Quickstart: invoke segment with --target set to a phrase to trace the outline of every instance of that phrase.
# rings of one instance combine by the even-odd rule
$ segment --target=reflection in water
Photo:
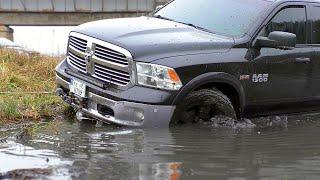
[[[300,116],[259,118],[252,122],[261,122],[255,129],[237,129],[217,128],[202,126],[186,126],[167,129],[131,129],[106,126],[97,128],[88,121],[79,122],[67,121],[57,123],[60,132],[40,131],[36,137],[29,141],[17,143],[13,142],[14,138],[10,138],[8,142],[0,143],[0,162],[10,161],[11,165],[18,163],[24,166],[11,166],[5,167],[1,162],[0,173],[20,168],[37,168],[54,169],[52,176],[57,177],[62,173],[64,177],[69,176],[73,178],[98,179],[103,177],[109,179],[227,179],[306,179],[317,179],[320,175],[320,163],[319,122],[319,114]],[[278,126],[280,121],[286,121],[286,126]],[[15,130],[5,132],[14,137]],[[49,165],[45,159],[49,158]],[[31,157],[34,161],[27,159]],[[16,149],[23,149],[22,152]]]

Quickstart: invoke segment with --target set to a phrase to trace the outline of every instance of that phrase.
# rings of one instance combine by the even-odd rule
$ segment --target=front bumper
[[[69,90],[70,82],[61,77],[57,73],[56,80],[58,89],[57,91],[58,95],[62,97],[62,99],[80,112],[87,116],[104,122],[109,123],[126,126],[141,127],[165,127],[169,126],[172,117],[176,106],[168,105],[155,105],[144,103],[140,103],[122,100],[113,100],[109,98],[101,96],[96,93],[92,92],[87,92],[87,98],[83,99],[75,97],[69,94]],[[106,115],[100,111],[99,106],[107,107],[113,112]],[[71,77],[67,77],[68,79]]]

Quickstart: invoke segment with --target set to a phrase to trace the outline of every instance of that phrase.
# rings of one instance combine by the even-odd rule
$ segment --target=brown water
[[[0,178],[21,177],[34,177],[39,178],[48,177],[58,179],[170,179],[256,179],[320,179],[320,114],[310,114],[301,116],[289,116],[261,118],[252,121],[258,123],[256,128],[219,128],[209,125],[197,127],[186,126],[164,129],[138,129],[118,128],[110,126],[97,127],[92,123],[88,122],[66,121],[58,122],[49,128],[41,128],[33,138],[21,137],[21,129],[0,129],[0,137],[7,137],[0,142]]]

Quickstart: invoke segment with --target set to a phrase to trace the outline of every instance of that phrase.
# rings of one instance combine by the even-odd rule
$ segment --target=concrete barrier
[[[0,25],[0,37],[3,37],[13,41],[13,31],[14,33],[13,29],[9,27],[4,25]]]

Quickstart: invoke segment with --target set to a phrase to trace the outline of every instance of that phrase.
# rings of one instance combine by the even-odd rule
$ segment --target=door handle
[[[300,57],[302,58],[297,58],[294,60],[298,63],[309,63],[310,62],[310,58]]]

